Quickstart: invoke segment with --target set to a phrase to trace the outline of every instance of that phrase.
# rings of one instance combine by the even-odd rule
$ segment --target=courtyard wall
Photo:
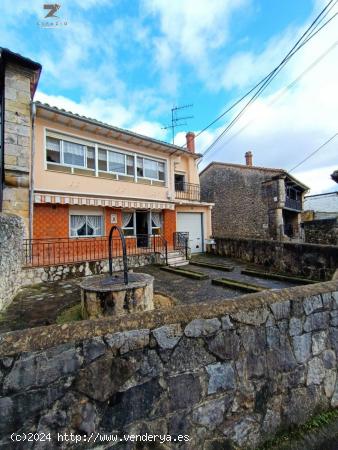
[[[275,241],[259,239],[242,239],[223,237],[215,237],[216,244],[213,249],[210,245],[208,251],[215,254],[242,260],[242,261],[263,266],[269,271],[270,270],[301,276],[315,280],[330,280],[338,266],[338,246],[321,245],[304,243],[299,243]]]
[[[22,262],[22,254],[24,231],[25,225],[23,220],[19,217],[14,215],[0,214],[0,311],[4,309],[11,301],[13,297],[17,293],[21,286],[20,282]]]
[[[169,444],[168,448],[199,449],[231,448],[232,443],[241,448],[255,448],[278,431],[306,421],[314,414],[338,406],[337,360],[338,354],[338,281],[246,295],[229,301],[175,307],[171,309],[140,313],[121,318],[98,319],[11,332],[0,336],[0,445],[7,445],[13,432],[51,433],[52,442],[56,443],[57,433],[72,433],[84,436],[115,433],[136,434],[169,434],[172,439],[185,439],[182,443]],[[136,449],[135,441],[120,444],[123,449]],[[59,448],[69,448],[70,444],[58,442]]]

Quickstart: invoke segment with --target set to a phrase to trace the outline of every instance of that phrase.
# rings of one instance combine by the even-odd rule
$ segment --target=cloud
[[[244,153],[249,149],[253,151],[255,164],[263,166],[290,169],[337,132],[338,100],[336,83],[338,78],[338,46],[332,47],[337,40],[336,28],[337,20],[333,20],[330,24],[294,56],[269,88],[245,113],[238,122],[215,146],[203,161],[201,168],[212,160],[240,163],[244,163]],[[277,60],[282,58],[313,19],[314,10],[307,23],[298,29],[288,29],[281,35],[272,37],[261,53],[248,52],[235,54],[223,69],[222,84],[223,89],[240,89],[241,93],[253,85],[263,76],[272,70]],[[330,184],[330,172],[333,164],[337,164],[337,141],[328,145],[302,165],[296,173],[307,184],[312,188],[312,193],[324,191]],[[226,117],[212,133],[214,140],[241,108],[237,108],[233,114]],[[283,89],[301,75],[301,79],[288,89]],[[322,59],[313,67],[314,61],[322,54]]]

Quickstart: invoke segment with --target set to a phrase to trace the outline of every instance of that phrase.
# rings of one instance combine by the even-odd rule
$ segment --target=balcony
[[[285,205],[286,208],[291,209],[297,211],[302,211],[302,201],[299,199],[293,199],[288,196],[286,196]]]
[[[200,185],[198,184],[194,184],[183,182],[176,182],[175,185],[175,195],[176,199],[179,199],[191,201],[200,201]]]

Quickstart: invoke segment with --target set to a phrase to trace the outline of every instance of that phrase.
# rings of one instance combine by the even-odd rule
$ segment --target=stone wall
[[[264,266],[266,270],[276,271],[306,277],[315,280],[330,280],[338,266],[338,246],[333,246],[285,242],[253,239],[234,239],[226,237],[215,237],[216,245],[214,249],[209,247],[209,251],[219,255],[235,258],[247,262]]]
[[[218,236],[264,238],[268,239],[275,238],[282,232],[281,227],[283,223],[281,208],[285,198],[284,180],[272,179],[277,177],[278,171],[262,169],[255,167],[218,164],[216,163],[200,174],[201,200],[215,203],[212,213],[212,221],[213,235]]]
[[[170,310],[147,312],[126,317],[86,321],[60,326],[56,325],[8,333],[0,335],[0,446],[7,448],[27,448],[10,442],[11,432],[50,434],[52,442],[44,446],[41,442],[33,448],[85,448],[81,445],[57,442],[57,433],[72,433],[84,436],[100,433],[96,447],[104,435],[114,433],[134,435],[157,434],[183,440],[164,446],[158,441],[154,448],[204,449],[247,448],[255,448],[280,430],[305,422],[312,414],[338,406],[337,360],[338,354],[338,281],[246,295],[233,302],[226,301],[210,304],[178,306]],[[144,442],[137,446],[135,442],[120,442],[117,448],[125,449],[146,448]],[[102,444],[101,448],[112,448],[110,444]]]
[[[90,261],[68,264],[63,264],[52,266],[39,267],[33,268],[27,267],[23,269],[20,275],[20,282],[21,286],[25,286],[42,282],[49,281],[68,280],[66,279],[88,276],[96,275],[109,272],[108,258],[103,260]],[[145,265],[159,263],[160,261],[160,254],[148,254],[146,255],[136,255],[127,257],[129,268],[140,267]],[[123,270],[123,262],[122,257],[113,259],[113,270],[114,272]]]
[[[305,241],[309,243],[325,244],[330,245],[338,245],[338,218],[326,218],[328,219],[315,220],[307,221],[303,222],[305,238]]]
[[[22,219],[17,216],[12,215],[0,214],[0,311],[4,309],[10,302],[21,286],[20,281],[22,258],[22,247],[24,232],[24,224]]]
[[[4,144],[5,183],[3,195],[3,212],[14,214],[18,215],[24,219],[27,233],[29,226],[29,198],[30,176],[31,152],[31,114],[30,110],[31,96],[31,80],[33,72],[20,66],[12,64],[7,64],[5,72],[5,88],[4,92],[5,98]]]

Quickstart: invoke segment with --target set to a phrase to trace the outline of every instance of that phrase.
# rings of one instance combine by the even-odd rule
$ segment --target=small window
[[[143,158],[137,157],[137,176],[139,177],[143,177]]]
[[[129,155],[127,155],[127,174],[130,175],[134,176],[134,157]]]
[[[159,162],[158,165],[158,179],[162,181],[165,181],[165,164]]]
[[[103,149],[99,149],[98,154],[98,169],[101,171],[107,171],[107,151]]]
[[[64,163],[70,165],[84,167],[85,165],[85,146],[79,144],[66,141],[63,141],[63,153]]]
[[[175,174],[175,190],[178,191],[184,191],[185,183],[185,176],[182,174]]]
[[[119,173],[125,174],[125,155],[120,153],[108,151],[108,169],[110,172]]]
[[[95,151],[94,147],[87,147],[87,168],[95,170]]]
[[[98,215],[70,215],[70,228],[71,226],[70,234],[73,238],[78,236],[81,237],[100,236],[104,235],[103,234],[103,217]]]
[[[157,235],[161,234],[162,220],[162,216],[160,212],[152,212],[151,215],[152,220],[151,221],[152,233],[153,235]]]
[[[55,138],[47,137],[46,145],[47,155],[47,162],[60,163],[61,159],[60,158],[60,140]]]
[[[131,236],[135,235],[134,228],[134,213],[132,212],[122,212],[122,226],[123,232],[125,236]]]

